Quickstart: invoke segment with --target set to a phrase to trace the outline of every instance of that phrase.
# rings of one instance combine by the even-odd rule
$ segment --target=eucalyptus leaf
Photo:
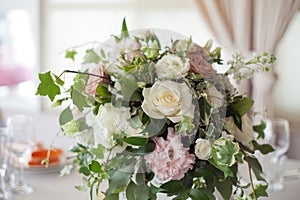
[[[145,145],[148,141],[148,138],[142,137],[127,137],[129,138],[124,138],[123,141],[129,144],[137,146],[141,146]]]

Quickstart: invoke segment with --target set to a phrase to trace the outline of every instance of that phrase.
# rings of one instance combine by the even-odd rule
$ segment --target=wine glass
[[[288,150],[290,146],[290,129],[288,120],[280,118],[271,119],[266,121],[267,125],[265,131],[265,141],[269,144],[274,148],[274,152],[270,153],[271,154],[266,155],[266,159],[265,159],[263,164],[265,167],[264,172],[266,175],[266,180],[268,181],[270,189],[274,191],[279,191],[283,189],[283,176],[282,178],[283,169],[286,157],[285,154]]]
[[[9,130],[11,138],[11,150],[15,155],[19,159],[16,167],[14,184],[12,187],[12,192],[16,194],[29,194],[33,192],[33,188],[27,184],[24,180],[23,173],[24,169],[23,168],[28,165],[28,161],[30,160],[32,151],[35,146],[35,134],[32,120],[29,116],[23,115],[16,115],[8,118],[7,122],[7,126]]]
[[[1,200],[4,199],[4,200],[9,199],[11,198],[11,194],[9,190],[7,189],[6,184],[5,177],[7,173],[7,169],[9,154],[8,156],[9,139],[8,132],[7,128],[3,127],[0,127],[0,198]]]

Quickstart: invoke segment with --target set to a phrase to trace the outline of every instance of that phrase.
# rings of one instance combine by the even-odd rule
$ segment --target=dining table
[[[13,200],[89,200],[89,191],[83,192],[79,191],[74,187],[82,184],[82,179],[81,175],[74,170],[68,175],[60,176],[59,169],[49,169],[44,171],[40,170],[35,171],[33,170],[25,170],[24,177],[27,183],[28,183],[34,188],[34,192],[32,194],[22,195],[17,195],[13,197]],[[269,197],[264,197],[259,199],[282,200],[300,200],[300,175],[298,172],[298,177],[296,173],[296,175],[284,181],[284,188],[280,191],[268,191]],[[300,161],[298,160],[287,159],[284,171],[288,171],[293,170],[300,169]],[[159,195],[158,200],[162,199],[167,199],[167,197],[163,195]],[[124,197],[120,199],[125,199]]]
[[[24,169],[24,180],[34,188],[34,192],[30,194],[18,195],[13,196],[12,200],[90,200],[89,191],[79,191],[74,187],[82,185],[82,175],[78,173],[76,169],[73,169],[69,175],[60,176],[60,170],[64,167],[64,162],[59,165],[53,166],[46,169]],[[67,138],[59,134],[59,126],[56,113],[52,115],[38,115],[34,117],[37,128],[37,140],[45,144],[46,147],[54,141],[55,146],[62,148],[66,152],[76,141]],[[280,191],[268,191],[269,197],[258,198],[262,200],[268,199],[273,200],[300,200],[300,160],[297,160],[289,158],[285,160],[283,172],[290,172],[295,171],[294,175],[291,176],[283,181],[284,188]],[[158,200],[163,200],[170,199],[163,195],[158,195]],[[123,195],[120,199],[126,199]]]

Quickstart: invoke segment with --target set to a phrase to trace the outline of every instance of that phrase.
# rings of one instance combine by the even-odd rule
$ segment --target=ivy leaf
[[[257,180],[261,181],[265,181],[265,179],[261,176],[262,174],[262,167],[258,160],[256,158],[248,156],[246,159],[246,161],[250,164],[251,168],[255,175],[257,179]]]
[[[247,113],[250,109],[254,103],[254,101],[252,99],[248,98],[242,98],[244,99],[239,99],[239,100],[234,102],[230,104],[239,114],[241,117]]]
[[[83,108],[88,106],[86,99],[86,96],[85,96],[77,90],[72,87],[71,92],[71,97],[74,105],[76,105],[79,111],[83,111]]]
[[[88,187],[89,187],[88,184],[89,184],[87,179],[84,177],[83,177],[82,181],[83,185],[79,186],[75,186],[76,189],[82,192],[87,191]]]
[[[75,60],[75,56],[77,53],[77,51],[73,50],[67,50],[65,54],[65,58],[69,58],[73,60],[74,61]]]
[[[261,124],[253,126],[253,130],[258,133],[258,135],[257,139],[261,139],[260,138],[264,139],[265,136],[264,131],[266,127],[266,123],[263,121],[261,121]]]
[[[97,157],[95,158],[102,159],[104,158],[105,147],[103,145],[99,144],[98,144],[97,148],[93,148],[91,149],[91,153],[92,153]]]
[[[212,107],[205,97],[201,97],[199,100],[199,105],[200,119],[201,123],[204,123],[202,124],[207,125],[208,121],[208,117],[209,117],[211,113]]]
[[[221,180],[220,182],[218,181],[216,181],[216,187],[224,199],[225,200],[230,200],[230,199],[232,192],[232,187],[233,183],[228,179],[223,180],[225,181]]]
[[[88,49],[87,48],[86,53],[83,59],[84,59],[83,63],[81,64],[95,63],[97,64],[101,60],[99,56],[97,56],[99,55],[95,53],[94,49]]]
[[[55,80],[54,80],[52,75],[50,71],[49,71],[45,73],[39,73],[39,77],[40,83],[36,92],[36,95],[47,96],[48,96],[51,101],[53,101],[56,95],[57,95],[61,93],[60,88],[56,83],[55,85]]]
[[[260,184],[256,186],[255,189],[256,198],[263,197],[268,197],[268,195],[267,190],[266,192],[268,186],[266,185],[265,185]],[[254,192],[250,193],[250,196],[253,200],[254,198],[254,194],[252,193]]]
[[[77,122],[79,121],[73,120],[70,121],[62,125],[61,126],[62,129],[65,136],[70,137],[74,134],[78,132],[80,127],[80,124]]]
[[[217,153],[216,152],[216,157],[214,157],[215,160],[223,165],[232,166],[235,162],[235,155],[239,152],[239,148],[238,144],[230,140],[226,140],[225,145],[224,145],[217,147],[213,147],[216,149]]]
[[[262,154],[267,154],[274,151],[274,149],[271,145],[267,144],[259,144],[255,141],[252,141],[252,143],[255,149],[259,150]]]

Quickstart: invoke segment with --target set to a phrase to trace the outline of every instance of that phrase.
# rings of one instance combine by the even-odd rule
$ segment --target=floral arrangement
[[[129,32],[124,19],[121,34],[94,48],[87,48],[80,71],[67,70],[63,73],[75,73],[74,80],[70,87],[58,76],[49,71],[39,74],[40,83],[37,91],[37,95],[48,96],[55,106],[65,106],[59,117],[62,132],[65,136],[76,138],[79,144],[71,149],[75,156],[74,163],[83,177],[83,184],[75,187],[80,190],[90,190],[90,198],[118,199],[121,192],[130,200],[157,199],[160,192],[174,199],[216,199],[217,193],[225,199],[255,199],[266,195],[267,184],[263,177],[262,168],[254,154],[256,150],[266,154],[273,150],[271,146],[264,144],[259,144],[257,140],[264,137],[265,122],[253,126],[247,114],[254,102],[246,96],[239,94],[227,78],[231,76],[238,81],[260,71],[268,71],[274,60],[274,56],[266,53],[247,59],[238,54],[234,55],[232,60],[228,62],[228,71],[222,74],[217,72],[218,66],[223,64],[221,57],[221,48],[212,49],[212,42],[208,41],[206,45],[202,47],[193,42],[191,38],[169,38],[167,44],[163,44],[159,36],[152,30]],[[66,57],[74,60],[77,53],[76,48],[66,49]],[[249,173],[243,174],[239,173],[239,165],[244,163],[247,165]],[[249,183],[244,181],[245,176],[249,176]],[[102,183],[106,184],[105,190],[101,190]],[[254,184],[253,178],[259,181]]]

